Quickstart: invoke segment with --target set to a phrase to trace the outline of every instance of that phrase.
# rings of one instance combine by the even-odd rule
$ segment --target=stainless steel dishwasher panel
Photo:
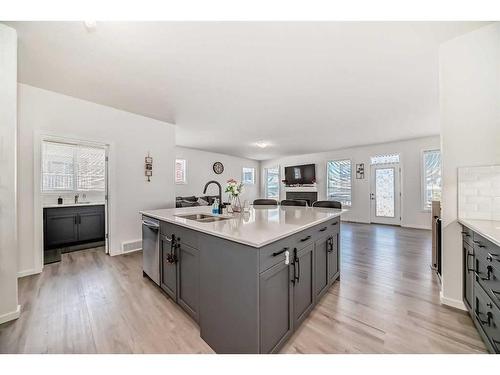
[[[159,251],[159,234],[160,224],[158,220],[147,217],[144,216],[142,220],[142,236],[143,258],[143,272],[153,281],[158,285],[160,285],[160,274]]]

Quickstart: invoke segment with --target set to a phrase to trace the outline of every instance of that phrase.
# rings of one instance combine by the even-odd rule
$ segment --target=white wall
[[[421,178],[422,150],[439,149],[440,143],[439,136],[434,136],[404,141],[357,147],[319,153],[291,156],[278,159],[263,161],[260,166],[264,174],[264,168],[279,165],[281,169],[281,178],[284,178],[284,166],[312,163],[316,163],[316,175],[318,191],[318,200],[326,200],[326,165],[329,160],[350,159],[353,167],[352,192],[352,207],[349,208],[349,212],[342,216],[344,220],[366,223],[370,223],[370,157],[381,154],[394,153],[399,153],[402,172],[401,179],[402,203],[402,226],[431,229],[431,216],[429,211],[424,211],[422,207],[421,190]],[[365,179],[356,179],[355,172],[355,164],[365,163]],[[281,183],[280,199],[285,199],[286,194]],[[264,185],[260,194],[264,197]]]
[[[110,196],[109,204],[110,212],[109,228],[110,232],[110,254],[120,254],[123,241],[141,240],[140,210],[169,207],[174,205],[173,167],[175,156],[175,127],[170,124],[26,85],[20,83],[18,106],[18,145],[19,173],[18,177],[19,211],[19,270],[21,275],[40,271],[41,257],[41,217],[36,209],[41,203],[34,199],[36,186],[35,174],[39,173],[40,136],[47,135],[105,143],[109,144]],[[153,159],[153,175],[151,183],[144,176],[144,158],[149,151]]]
[[[187,184],[177,184],[175,187],[176,196],[188,196],[193,195],[198,196],[202,195],[203,189],[206,183],[210,180],[216,180],[222,185],[223,190],[228,179],[233,178],[238,181],[242,181],[242,167],[248,167],[255,168],[255,185],[245,185],[244,192],[241,196],[241,200],[247,200],[252,201],[258,197],[260,189],[259,180],[260,182],[259,162],[254,160],[193,149],[178,146],[176,149],[176,157],[180,159],[185,159],[187,164]],[[223,162],[224,168],[224,172],[218,175],[213,172],[212,166],[215,161]],[[214,186],[210,186],[206,194],[213,195],[217,194],[217,188]],[[224,201],[226,196],[223,192]]]
[[[19,314],[17,291],[17,268],[16,191],[16,113],[17,89],[16,85],[17,77],[17,36],[15,30],[0,23],[0,323],[17,318]]]
[[[443,160],[443,259],[442,302],[454,306],[464,308],[462,300],[462,254],[460,226],[457,222],[457,167],[500,164],[500,23],[495,23],[454,39],[442,45],[440,53],[440,89],[441,129]]]

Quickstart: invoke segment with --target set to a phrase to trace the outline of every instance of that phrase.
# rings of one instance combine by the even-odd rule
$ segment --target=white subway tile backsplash
[[[473,219],[496,220],[500,220],[500,166],[486,166],[482,167],[473,167],[459,168],[458,173],[458,203],[459,217]]]

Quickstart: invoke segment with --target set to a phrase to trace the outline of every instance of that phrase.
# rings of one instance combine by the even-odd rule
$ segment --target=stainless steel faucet
[[[76,205],[78,203],[79,195],[80,194],[76,194],[74,197],[74,201]]]

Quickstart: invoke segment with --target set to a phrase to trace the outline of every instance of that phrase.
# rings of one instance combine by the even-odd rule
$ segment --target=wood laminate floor
[[[440,305],[438,280],[430,268],[430,231],[387,226],[344,223],[342,227],[342,279],[334,285],[319,303],[304,323],[283,348],[282,353],[485,353],[485,348],[467,313]],[[102,248],[63,254],[62,262],[46,266],[42,274],[19,279],[19,290],[22,313],[18,320],[0,325],[0,353],[214,353],[199,336],[199,328],[184,312],[147,279],[142,277],[142,256],[141,252],[115,257],[106,256]]]

